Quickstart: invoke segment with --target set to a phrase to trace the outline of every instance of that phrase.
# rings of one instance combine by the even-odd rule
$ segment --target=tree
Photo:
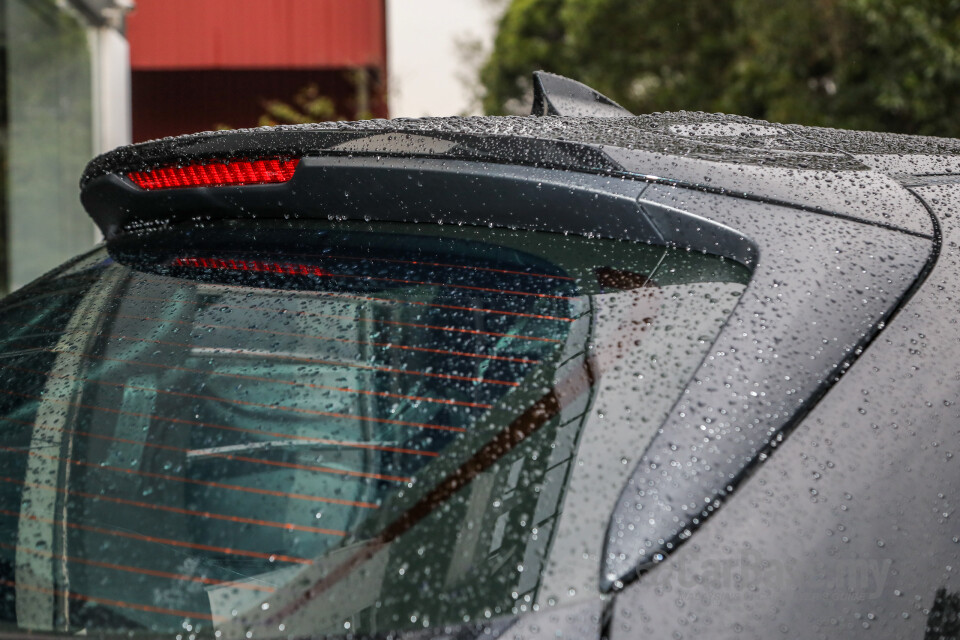
[[[599,90],[635,113],[682,109],[726,112],[783,122],[960,137],[960,0],[803,0],[776,2],[769,0],[687,0],[682,3],[665,3],[652,0],[512,0],[501,18],[492,53],[480,71],[485,110],[492,114],[519,112],[529,105],[531,71],[543,69],[577,79]]]
[[[300,124],[350,119],[359,120],[372,118],[370,102],[371,84],[370,72],[364,68],[357,68],[346,72],[346,78],[354,90],[353,110],[352,117],[346,117],[340,114],[334,100],[322,94],[317,84],[312,83],[300,89],[294,97],[291,104],[276,99],[263,101],[264,114],[259,119],[259,126],[273,126],[279,124]]]
[[[260,101],[263,112],[258,119],[258,126],[292,125],[345,120],[362,120],[372,118],[371,107],[371,74],[366,68],[355,68],[345,72],[344,76],[354,92],[353,100],[342,101],[339,105],[334,99],[322,93],[317,83],[310,83],[298,89],[290,102],[277,99],[265,99]],[[235,128],[226,123],[218,123],[213,127],[217,130],[227,130]]]
[[[335,103],[332,99],[321,94],[317,84],[312,83],[298,90],[291,103],[276,99],[263,101],[264,114],[260,116],[258,126],[274,126],[280,124],[300,124],[338,120],[344,119],[338,116]]]

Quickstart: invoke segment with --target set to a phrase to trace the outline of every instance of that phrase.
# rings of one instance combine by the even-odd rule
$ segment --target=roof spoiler
[[[579,82],[562,76],[542,71],[537,71],[533,73],[534,96],[531,114],[535,116],[555,115],[560,116],[600,117],[628,117],[634,115],[602,94]]]

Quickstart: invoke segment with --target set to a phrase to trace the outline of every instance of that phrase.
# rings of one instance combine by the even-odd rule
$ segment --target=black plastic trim
[[[756,194],[744,189],[735,190],[650,173],[649,168],[662,167],[663,157],[654,153],[633,151],[628,164],[640,170],[630,170],[615,158],[619,148],[606,148],[598,144],[518,136],[427,131],[377,130],[320,130],[279,128],[275,129],[202,134],[162,140],[122,148],[98,157],[88,165],[81,180],[81,187],[85,193],[98,178],[111,175],[122,176],[129,172],[175,163],[188,164],[243,158],[270,157],[337,157],[362,160],[372,166],[382,159],[469,161],[508,168],[522,166],[540,169],[553,169],[683,187],[760,202],[770,202],[797,209],[850,219],[928,237],[929,233],[884,221],[883,216],[869,208],[842,204],[843,193],[827,197],[817,189],[792,200]],[[877,174],[865,170],[860,180],[866,187],[878,190],[892,186]],[[721,162],[703,170],[726,171],[731,167]]]
[[[173,189],[145,191],[117,175],[104,175],[92,180],[82,194],[83,203],[108,240],[125,234],[190,221],[204,222],[219,219],[353,219],[489,226],[589,235],[646,243],[679,245],[713,253],[749,264],[752,248],[737,231],[696,216],[687,216],[687,222],[653,225],[636,203],[647,184],[641,181],[582,173],[473,162],[410,158],[323,157],[303,158],[292,180],[284,184]],[[683,229],[694,227],[703,231],[694,235],[684,234]]]

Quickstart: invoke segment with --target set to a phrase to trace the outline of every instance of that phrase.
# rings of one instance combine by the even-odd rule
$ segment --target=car
[[[119,148],[90,162],[79,195],[105,242],[3,299],[0,357],[0,635],[212,638],[927,638],[956,637],[960,628],[960,430],[960,259],[960,141],[777,124],[737,116],[681,112],[634,116],[584,84],[538,71],[531,116],[373,120],[201,133]]]

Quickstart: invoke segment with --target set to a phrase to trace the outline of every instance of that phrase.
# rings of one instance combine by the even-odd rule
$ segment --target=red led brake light
[[[291,179],[299,163],[299,159],[257,159],[255,160],[233,160],[229,162],[215,162],[175,167],[160,167],[146,171],[130,172],[127,176],[141,188],[149,190],[171,188],[263,184],[287,182]]]
[[[313,265],[259,261],[255,260],[244,260],[209,258],[178,258],[173,261],[173,266],[182,267],[217,269],[235,271],[264,272],[280,274],[295,275],[330,276],[330,272]]]

